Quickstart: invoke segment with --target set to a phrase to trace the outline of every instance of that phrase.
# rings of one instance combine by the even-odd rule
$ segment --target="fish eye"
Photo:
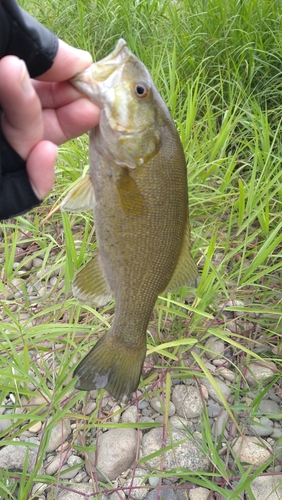
[[[135,84],[135,93],[138,98],[145,99],[150,95],[150,89],[146,84],[142,82],[139,82]]]

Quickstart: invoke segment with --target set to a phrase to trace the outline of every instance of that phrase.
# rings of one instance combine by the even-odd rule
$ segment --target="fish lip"
[[[112,52],[104,58],[94,63],[85,70],[79,73],[69,80],[77,88],[85,94],[93,101],[99,104],[93,96],[93,90],[101,91],[100,85],[105,83],[127,60],[130,54],[130,52],[124,39],[120,38],[117,43],[116,46]]]

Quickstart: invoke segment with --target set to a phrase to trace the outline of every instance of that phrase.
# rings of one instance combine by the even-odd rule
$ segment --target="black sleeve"
[[[48,70],[52,66],[53,61],[58,49],[58,39],[54,34],[35,20],[30,15],[17,5],[16,0],[0,0],[0,58],[9,55],[15,55],[24,60],[26,64],[31,77],[36,77]],[[25,162],[10,146],[7,142],[0,127],[0,220],[1,220],[24,213],[40,203],[33,191],[27,175]],[[1,107],[0,109],[0,119],[1,117]]]

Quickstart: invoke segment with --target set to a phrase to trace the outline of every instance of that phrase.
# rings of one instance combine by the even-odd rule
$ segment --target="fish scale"
[[[102,108],[99,125],[90,132],[90,176],[70,192],[62,204],[62,209],[68,211],[79,211],[79,206],[93,208],[98,252],[90,262],[77,274],[73,285],[74,295],[81,301],[96,307],[107,303],[112,296],[115,300],[115,314],[113,324],[75,369],[74,375],[77,379],[76,388],[83,390],[106,388],[116,399],[129,399],[138,386],[146,351],[146,330],[158,295],[162,292],[178,288],[194,280],[197,275],[197,270],[190,253],[190,232],[188,208],[187,170],[183,149],[175,125],[146,68],[127,47],[125,41],[121,39],[112,53],[72,79],[74,85]]]

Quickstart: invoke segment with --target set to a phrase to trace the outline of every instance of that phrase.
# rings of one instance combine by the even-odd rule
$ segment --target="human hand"
[[[99,121],[100,109],[88,99],[82,96],[67,80],[90,65],[92,61],[90,54],[70,46],[60,40],[58,50],[51,68],[35,80],[30,79],[23,61],[14,56],[6,56],[0,60],[0,103],[3,111],[2,120],[2,129],[7,141],[12,147],[26,162],[26,168],[31,184],[36,195],[39,199],[43,199],[50,190],[54,181],[54,167],[57,151],[57,145],[78,136],[97,125]]]

